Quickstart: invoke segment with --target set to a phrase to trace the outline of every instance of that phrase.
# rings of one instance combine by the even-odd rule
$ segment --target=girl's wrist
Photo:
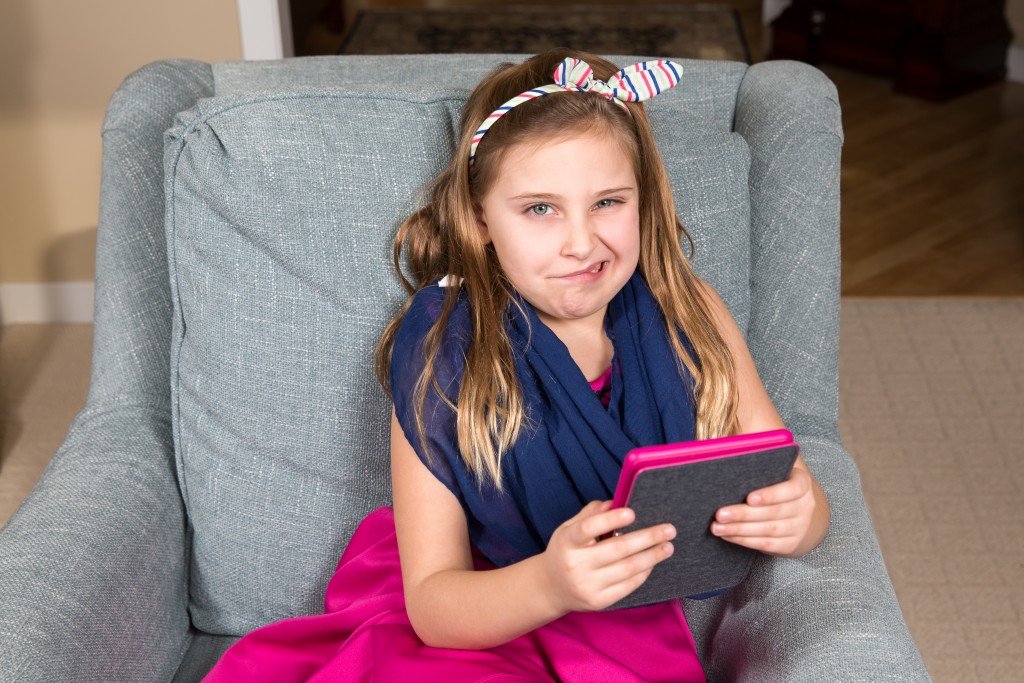
[[[522,561],[527,565],[533,577],[532,585],[536,587],[534,593],[540,604],[540,608],[550,617],[549,621],[553,621],[567,614],[570,610],[565,609],[560,603],[557,592],[547,571],[545,563],[546,559],[543,551]]]

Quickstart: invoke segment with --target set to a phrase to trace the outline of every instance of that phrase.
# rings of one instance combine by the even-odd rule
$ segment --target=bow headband
[[[488,129],[513,107],[546,94],[566,91],[571,92],[594,92],[606,97],[628,112],[625,102],[636,102],[649,99],[677,85],[681,79],[682,67],[679,63],[664,59],[640,62],[624,68],[612,75],[607,82],[593,77],[593,70],[585,61],[567,56],[554,70],[554,83],[540,86],[524,92],[510,99],[492,112],[484,121],[475,133],[470,147],[469,168],[473,168],[478,145]]]

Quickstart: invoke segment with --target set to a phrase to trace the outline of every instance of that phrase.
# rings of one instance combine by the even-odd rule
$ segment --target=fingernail
[[[727,521],[727,520],[731,519],[732,514],[731,512],[726,510],[727,511],[721,511],[719,514],[719,519],[723,521]]]

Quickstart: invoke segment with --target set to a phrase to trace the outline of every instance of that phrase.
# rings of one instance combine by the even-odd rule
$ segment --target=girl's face
[[[540,319],[550,327],[556,327],[563,321],[596,318],[596,325],[603,321],[607,304],[634,273],[639,260],[639,233],[638,186],[629,158],[611,137],[595,131],[556,141],[543,141],[538,145],[517,145],[508,149],[493,185],[481,201],[477,216],[483,239],[492,244],[504,272],[517,291],[534,307]]]

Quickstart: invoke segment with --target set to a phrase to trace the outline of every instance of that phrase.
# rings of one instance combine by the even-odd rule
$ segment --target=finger
[[[596,566],[607,566],[626,557],[628,557],[664,542],[674,540],[677,532],[672,524],[662,524],[633,531],[626,534],[605,539],[599,542],[590,552]]]
[[[722,539],[732,543],[760,551],[766,553],[777,553],[786,552],[787,548],[791,548],[798,542],[797,538],[792,536],[784,537],[751,537],[729,536]]]
[[[635,591],[646,582],[653,568],[647,570],[634,575],[624,580],[606,587],[601,592],[600,597],[602,601],[609,605],[613,604]]]
[[[793,501],[805,494],[809,487],[806,480],[799,478],[797,479],[790,479],[775,485],[753,491],[747,496],[747,503],[752,506],[759,506],[775,504]]]
[[[578,545],[585,545],[597,538],[629,524],[635,519],[635,513],[629,508],[617,508],[617,509],[596,513],[579,521],[576,525],[576,533],[572,538]]]
[[[751,522],[728,524],[712,523],[711,531],[714,535],[722,537],[771,537],[775,538],[795,535],[795,525],[791,519],[784,520],[774,520],[762,522]]]
[[[587,539],[585,529],[581,531],[584,522],[594,515],[600,512],[604,505],[604,501],[596,500],[591,500],[584,506],[572,517],[563,522],[560,526],[566,528],[566,535],[569,541],[578,546],[585,545],[593,543],[593,538]]]
[[[722,523],[730,523],[756,521],[763,521],[771,519],[784,519],[798,516],[799,510],[798,503],[793,501],[774,505],[766,505],[754,507],[746,505],[732,506],[721,508],[716,512],[715,521]]]
[[[606,510],[611,501],[592,500],[582,507],[577,514],[567,521],[570,522],[583,519]]]
[[[667,541],[630,555],[597,570],[596,572],[600,579],[605,584],[606,588],[628,580],[632,577],[650,570],[655,565],[671,556],[674,552],[674,545]]]

